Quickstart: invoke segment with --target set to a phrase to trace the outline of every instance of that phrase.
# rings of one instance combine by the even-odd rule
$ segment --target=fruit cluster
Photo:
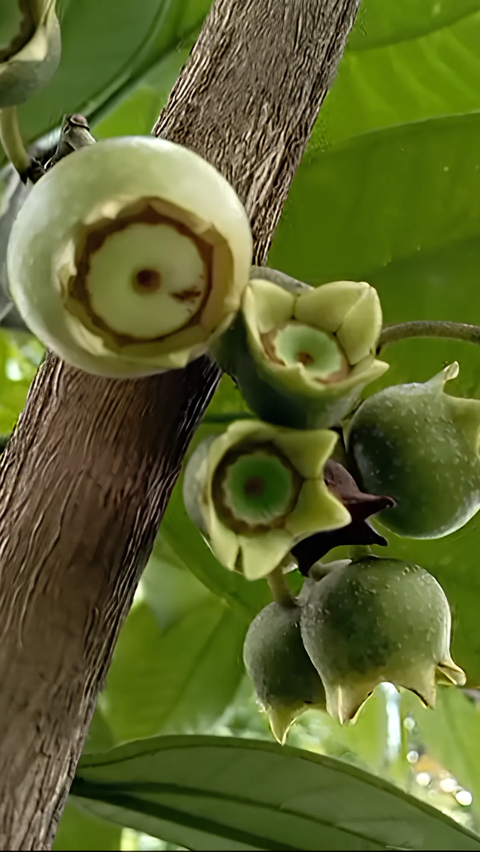
[[[254,685],[259,703],[268,714],[274,736],[283,743],[291,723],[303,712],[313,707],[325,709],[342,723],[352,720],[378,683],[387,681],[415,692],[427,706],[434,706],[437,683],[464,685],[464,673],[452,660],[449,653],[450,631],[450,610],[442,588],[428,572],[418,566],[395,559],[383,559],[370,556],[353,562],[333,563],[323,577],[306,579],[299,599],[287,606],[274,602],[263,609],[250,625],[244,648],[245,665]]]
[[[245,641],[244,659],[261,707],[268,713],[274,735],[282,743],[293,720],[307,708],[324,708],[342,723],[353,719],[376,685],[384,681],[412,690],[428,706],[435,706],[437,684],[464,685],[466,675],[450,658],[451,617],[448,602],[438,582],[422,567],[396,559],[381,559],[371,554],[368,546],[388,544],[368,519],[375,514],[385,528],[410,538],[439,538],[461,528],[480,508],[480,402],[449,396],[443,385],[459,373],[456,362],[426,383],[386,387],[359,404],[360,390],[388,367],[375,357],[382,321],[377,293],[365,283],[335,282],[311,290],[253,278],[247,287],[240,313],[229,330],[212,345],[219,362],[234,378],[254,413],[264,419],[233,422],[222,434],[200,443],[184,471],[184,500],[188,512],[210,544],[220,562],[250,579],[268,577],[276,599],[253,620]],[[301,593],[295,600],[284,581],[284,572],[294,565],[306,577]],[[319,560],[337,545],[354,545],[353,559],[323,565]]]
[[[408,538],[438,538],[462,527],[480,508],[479,401],[456,398],[444,393],[444,384],[459,372],[456,363],[426,383],[387,387],[361,403],[363,389],[389,368],[378,356],[383,316],[377,292],[366,282],[338,281],[312,288],[271,269],[251,268],[252,240],[246,212],[231,186],[214,168],[192,152],[170,142],[149,137],[115,139],[87,145],[59,161],[34,186],[15,221],[9,241],[7,265],[11,293],[25,321],[38,338],[73,366],[110,377],[136,377],[183,367],[206,352],[234,379],[253,413],[198,445],[183,475],[185,509],[223,565],[253,581],[267,576],[276,599],[253,620],[245,644],[245,663],[276,736],[282,742],[291,723],[306,707],[324,707],[342,722],[352,719],[376,685],[384,680],[415,691],[427,705],[434,705],[437,683],[464,684],[465,675],[450,658],[450,611],[445,595],[435,579],[417,565],[372,555],[368,547],[388,543],[368,519],[375,514],[385,528]],[[363,558],[323,565],[319,560],[337,545],[364,546]],[[306,578],[298,599],[290,596],[283,572],[294,567]]]

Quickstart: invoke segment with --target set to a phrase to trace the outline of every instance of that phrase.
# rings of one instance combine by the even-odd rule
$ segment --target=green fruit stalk
[[[328,488],[324,480],[324,467],[336,444],[339,435],[328,430],[300,431],[279,428],[254,420],[243,420],[232,423],[224,433],[217,437],[211,437],[199,445],[186,465],[183,486],[184,503],[188,514],[206,538],[218,560],[228,569],[242,572],[249,580],[264,577],[273,571],[289,553],[293,544],[314,532],[346,526],[351,520],[350,513]]]
[[[304,648],[300,631],[300,608],[296,606],[286,607],[274,602],[263,609],[252,622],[248,630],[244,646],[244,660],[247,672],[253,683],[259,705],[268,715],[272,731],[279,743],[284,744],[289,729],[298,716],[307,710],[312,708],[325,710],[326,704],[325,691],[319,675]]]
[[[301,631],[304,645],[323,682],[326,692],[328,712],[342,723],[352,720],[377,685],[384,681],[414,691],[427,706],[435,705],[437,683],[464,685],[465,674],[450,658],[451,617],[448,602],[440,585],[428,572],[416,565],[399,560],[368,557],[331,571],[317,582],[308,581],[306,600],[301,608]]]
[[[480,509],[480,468],[479,447],[480,425],[480,401],[454,397],[444,393],[444,383],[458,375],[458,364],[454,363],[428,382],[391,386],[368,398],[353,416],[347,434],[347,446],[361,476],[366,491],[375,494],[388,493],[396,502],[396,507],[380,513],[378,517],[388,529],[402,536],[430,539],[445,536],[462,527]]]
[[[233,188],[210,164],[186,148],[154,137],[130,137],[105,140],[77,150],[57,163],[33,188],[13,225],[8,248],[7,267],[11,294],[23,318],[35,335],[67,362],[90,373],[116,377],[141,376],[181,367],[206,352],[212,340],[227,328],[238,310],[251,265],[252,239],[246,213]]]
[[[387,364],[374,358],[382,323],[381,309],[377,293],[371,286],[363,282],[342,281],[325,284],[317,288],[282,286],[269,280],[253,278],[243,294],[241,311],[231,328],[214,344],[213,352],[221,367],[235,378],[246,400],[256,415],[267,422],[299,429],[325,428],[335,424],[355,406],[365,385],[383,374],[388,368]]]

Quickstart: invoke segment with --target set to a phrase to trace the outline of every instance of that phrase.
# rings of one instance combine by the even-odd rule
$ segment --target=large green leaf
[[[211,0],[106,0],[70,0],[61,4],[62,57],[60,68],[48,85],[37,94],[20,110],[21,126],[27,142],[31,142],[57,126],[64,112],[81,112],[93,119],[110,108],[166,57],[175,51],[180,42],[197,32],[209,8]]]
[[[480,56],[478,48],[480,36],[480,1],[474,0],[364,0],[346,52],[340,64],[337,78],[323,108],[314,136],[316,143],[320,145],[383,127],[421,120],[430,117],[471,112],[480,109]]]
[[[439,4],[438,0],[387,0],[366,0],[361,5],[355,26],[349,38],[349,49],[362,50],[408,41],[447,27],[459,20],[480,10],[479,0],[443,0]]]
[[[103,694],[101,694],[94,713],[92,719],[84,746],[83,752],[96,752],[105,751],[112,748],[116,743],[114,735],[102,709]]]
[[[454,307],[457,313],[464,307],[465,293],[452,291],[447,271],[444,281],[430,280],[425,274],[434,253],[456,250],[455,260],[459,263],[465,253],[463,242],[480,236],[480,160],[478,148],[480,114],[427,121],[371,133],[333,145],[325,152],[311,151],[304,159],[297,173],[270,257],[271,262],[313,283],[322,283],[338,275],[375,277],[381,281],[400,265],[407,262],[422,269],[425,284],[420,294],[416,283],[412,286],[402,267],[405,284],[401,292],[392,292],[386,280],[382,294],[387,320],[409,317],[421,306],[425,315],[435,296],[435,310],[446,315]]]
[[[168,96],[183,65],[188,57],[189,49],[184,48],[169,52],[125,97],[120,99],[118,103],[114,108],[108,109],[108,105],[100,111],[98,120],[93,116],[92,126],[93,132],[97,139],[107,138],[124,135],[145,135],[150,133],[160,112],[167,100]]]
[[[102,707],[117,741],[149,736],[160,731],[179,732],[208,730],[232,699],[243,674],[242,650],[247,624],[245,618],[234,613],[218,598],[211,596],[204,602],[199,604],[163,633],[147,603],[140,603],[134,606],[121,632],[107,682],[107,687],[102,696]]]
[[[211,598],[211,593],[193,574],[168,545],[164,539],[158,539],[155,546],[155,552],[151,557],[142,576],[140,587],[140,593],[154,613],[159,626],[164,631],[177,623],[195,607]]]
[[[53,846],[54,852],[66,852],[70,850],[93,850],[119,850],[121,841],[122,829],[121,827],[96,816],[82,808],[80,801],[74,803],[70,798],[61,817]]]
[[[439,850],[480,849],[480,838],[464,829],[440,812],[416,800],[377,778],[340,761],[277,745],[254,741],[207,737],[167,737],[131,743],[103,755],[82,758],[72,792],[95,813],[116,822],[197,850],[225,849],[252,850],[264,849],[361,850],[399,848]]]

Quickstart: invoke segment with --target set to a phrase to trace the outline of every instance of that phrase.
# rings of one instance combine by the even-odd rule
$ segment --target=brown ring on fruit
[[[260,334],[260,338],[263,348],[268,359],[277,364],[286,367],[285,361],[280,358],[276,350],[275,342],[279,331],[293,323],[289,321],[270,330],[270,331]],[[341,356],[345,363],[339,370],[323,378],[318,376],[312,375],[313,380],[322,385],[326,385],[333,384],[347,378],[351,370],[348,360],[335,334],[330,335],[334,338]],[[297,361],[304,366],[313,363],[314,359],[310,352],[300,350],[297,353]],[[322,331],[322,329],[317,330]]]
[[[212,482],[212,496],[216,513],[224,525],[240,535],[251,535],[283,527],[288,517],[295,507],[304,481],[298,472],[284,454],[269,442],[258,443],[254,442],[247,442],[227,453],[221,461],[216,470]],[[225,495],[223,485],[229,467],[239,458],[259,450],[266,453],[278,459],[291,475],[292,490],[287,509],[280,515],[267,524],[257,524],[251,525],[235,516],[230,507],[225,501]],[[251,479],[262,479],[258,477],[250,477],[246,484],[252,484]]]
[[[175,206],[154,198],[144,198],[132,205],[121,210],[114,219],[103,219],[89,226],[83,224],[79,237],[76,241],[77,249],[75,261],[77,273],[69,278],[63,292],[64,307],[95,333],[104,332],[118,347],[139,343],[143,344],[161,341],[174,334],[178,334],[178,328],[168,334],[146,339],[113,331],[102,318],[94,312],[88,287],[88,278],[92,256],[101,248],[111,235],[127,229],[134,224],[167,224],[192,241],[195,245],[203,262],[206,285],[203,297],[197,309],[182,329],[195,325],[206,304],[212,289],[212,280],[211,275],[214,245],[196,234],[185,222],[165,213],[160,212],[157,208],[161,206],[174,214]],[[180,293],[171,294],[173,299],[187,301],[199,295],[191,286]],[[213,240],[224,241],[218,233],[213,230],[207,234]],[[143,269],[139,272],[153,273],[160,279],[160,274],[154,270]],[[137,290],[143,293],[147,290],[140,286]],[[185,217],[185,212],[181,211],[180,215]]]

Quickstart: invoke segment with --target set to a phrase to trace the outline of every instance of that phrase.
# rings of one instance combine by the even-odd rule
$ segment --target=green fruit
[[[293,287],[256,277],[251,279],[242,299],[241,310],[231,328],[213,344],[212,350],[222,369],[233,375],[250,407],[263,420],[277,425],[300,429],[314,429],[328,427],[337,422],[356,405],[366,384],[381,376],[388,368],[387,364],[374,358],[382,321],[381,308],[376,290],[364,282],[341,281],[325,284],[317,288]]]
[[[263,609],[252,622],[247,633],[244,648],[244,661],[249,676],[253,683],[259,704],[268,715],[273,734],[279,742],[283,744],[290,727],[299,715],[310,708],[325,709],[325,692],[319,675],[309,658],[303,645],[300,629],[300,608],[296,606],[285,607],[274,601]]]
[[[326,691],[328,712],[342,723],[352,719],[378,684],[387,681],[415,692],[427,706],[434,706],[437,682],[464,685],[466,675],[452,660],[449,652],[451,624],[449,605],[441,586],[428,572],[416,565],[399,560],[368,557],[331,571],[321,580],[309,584],[306,599],[301,609],[301,630],[304,646],[321,677]]]
[[[413,538],[440,538],[462,527],[480,509],[480,462],[479,455],[480,401],[454,397],[444,393],[444,383],[458,374],[458,364],[454,363],[425,384],[417,383],[388,387],[366,400],[352,418],[347,435],[348,450],[354,460],[362,479],[365,491],[375,494],[389,494],[396,502],[397,506],[377,516],[386,527],[397,534]]]

